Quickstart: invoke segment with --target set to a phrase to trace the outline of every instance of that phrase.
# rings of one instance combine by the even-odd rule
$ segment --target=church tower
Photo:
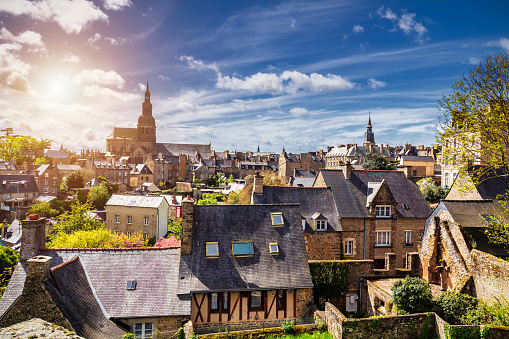
[[[364,147],[365,146],[367,146],[371,144],[375,144],[374,134],[372,130],[371,120],[369,115],[368,125],[367,126],[367,130],[365,133]]]
[[[137,135],[138,141],[140,146],[144,147],[147,153],[152,152],[155,147],[156,141],[156,131],[155,120],[152,114],[152,105],[150,101],[150,96],[148,80],[147,81],[147,87],[145,93],[145,100],[142,105],[142,115],[139,116],[137,127]]]

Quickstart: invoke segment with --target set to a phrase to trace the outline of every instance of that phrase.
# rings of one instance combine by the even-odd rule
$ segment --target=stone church
[[[145,99],[142,105],[142,114],[139,116],[136,128],[119,127],[114,127],[113,130],[106,139],[106,146],[107,156],[116,158],[125,157],[130,157],[130,163],[139,164],[145,163],[149,155],[156,156],[177,156],[181,154],[189,156],[195,156],[198,154],[205,158],[209,157],[211,152],[211,145],[195,144],[156,143],[156,127],[155,120],[152,114],[152,104],[150,100],[150,94],[148,80],[145,95]]]

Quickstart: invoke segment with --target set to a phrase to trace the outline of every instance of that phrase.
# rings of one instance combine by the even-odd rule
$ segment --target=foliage
[[[432,309],[432,295],[429,283],[417,277],[411,277],[407,276],[405,280],[396,282],[391,289],[393,293],[393,300],[399,314],[406,314],[426,312]]]
[[[443,148],[441,156],[444,163],[458,166],[461,174],[468,170],[469,164],[480,160],[487,165],[498,167],[507,165],[507,150],[509,146],[509,139],[506,134],[509,129],[509,52],[489,56],[477,66],[472,68],[467,75],[463,74],[458,81],[454,83],[452,87],[453,93],[447,96],[443,96],[439,102],[440,108],[445,112],[441,122],[441,128],[437,134],[437,138],[442,144],[452,146]]]
[[[466,319],[471,312],[476,309],[479,301],[478,299],[468,295],[457,292],[449,291],[442,291],[435,301],[436,313],[446,321],[451,324],[465,324],[470,321]]]
[[[391,164],[382,154],[376,153],[369,153],[367,154],[366,154],[363,160],[362,167],[363,169],[368,170],[394,170],[394,164]]]
[[[135,339],[134,335],[132,333],[129,332],[125,333],[122,337],[122,339]]]
[[[445,198],[448,192],[448,189],[444,189],[439,185],[435,185],[434,179],[429,177],[421,179],[416,183],[419,187],[421,192],[429,204],[436,203]]]
[[[91,230],[83,230],[77,231],[71,234],[60,232],[51,238],[51,240],[47,245],[48,248],[122,248],[143,247],[147,246],[148,239],[144,239],[142,233],[136,233],[129,238],[124,234],[117,235],[113,234],[103,226],[102,228]]]
[[[154,247],[158,247],[167,248],[167,247],[172,248],[177,248],[181,246],[181,244],[180,239],[177,238],[173,236],[171,236],[168,238],[161,237],[154,245]]]
[[[325,331],[327,326],[326,325],[322,320],[322,319],[315,314],[313,317],[318,330],[321,331]]]
[[[13,268],[18,262],[19,260],[19,253],[6,246],[0,246],[0,272],[3,272],[2,273],[7,269]]]
[[[253,184],[252,182],[250,183],[245,185],[243,189],[238,193],[238,204],[249,205],[251,202],[251,196],[253,188]]]
[[[485,233],[491,243],[500,244],[504,244],[509,248],[509,224],[500,222],[500,221],[506,219],[503,217],[509,215],[509,190],[504,193],[497,196],[497,200],[498,200],[502,208],[503,212],[500,220],[498,218],[494,217],[487,222],[487,228],[485,229]]]
[[[318,306],[319,301],[326,301],[337,300],[345,295],[347,286],[348,262],[336,261],[318,261],[309,263],[310,271],[314,287],[313,289],[315,302]]]
[[[51,140],[44,139],[38,140],[30,136],[14,135],[12,129],[13,128],[7,128],[1,131],[6,133],[0,137],[0,158],[6,161],[12,161],[19,165],[25,162],[32,164],[38,158],[44,158],[44,150],[51,148]],[[40,163],[43,160],[39,160]]]
[[[55,226],[54,229],[57,232],[61,232],[69,234],[77,231],[84,230],[84,231],[91,230],[95,230],[104,227],[103,223],[94,219],[94,217],[88,213],[92,207],[90,203],[82,204],[78,202],[74,202],[71,206],[71,211],[63,214],[59,216],[60,223]]]
[[[180,238],[182,233],[182,218],[169,218],[168,223],[168,232],[173,234],[176,238]]]
[[[226,200],[225,203],[228,204],[239,204],[240,202],[240,194],[234,191],[231,191],[228,195]]]
[[[97,210],[104,210],[105,206],[105,205],[108,201],[110,197],[107,186],[104,184],[99,184],[101,185],[92,186],[89,191],[87,201],[89,203]]]
[[[100,176],[96,179],[101,183],[99,184],[107,188],[108,194],[110,196],[113,194],[118,192],[119,184],[116,182],[112,184],[111,185],[105,177]]]
[[[65,176],[61,185],[61,190],[68,191],[71,189],[78,188],[83,188],[85,183],[83,176],[82,171],[78,170],[76,170]]]
[[[59,216],[57,215],[61,214],[58,210],[51,208],[50,203],[48,202],[43,201],[32,205],[29,211],[30,214],[37,214],[41,217],[49,218]]]
[[[292,333],[293,329],[294,321],[287,318],[281,325],[282,328],[284,333],[287,334]]]
[[[479,306],[476,311],[471,318],[478,321],[474,324],[479,324],[479,323],[492,325],[495,326],[509,326],[509,300],[503,295],[499,298],[495,298],[495,301],[490,304],[480,301]]]
[[[226,183],[234,183],[235,181],[233,177],[233,174],[230,174],[230,175],[226,181]]]
[[[48,164],[50,163],[47,158],[39,157],[35,159],[33,164],[35,165],[39,165]]]
[[[84,203],[87,201],[88,193],[88,191],[86,194],[86,190],[82,189],[78,189],[77,192],[76,196],[77,200],[78,201],[83,204]]]
[[[197,205],[217,205],[218,203],[219,202],[223,200],[223,195],[220,193],[204,193],[202,199],[200,199],[197,203]]]
[[[184,327],[180,327],[177,331],[176,338],[179,339],[185,339],[185,332],[183,328]]]
[[[122,233],[118,235],[113,234],[112,233],[114,246],[112,247],[118,248],[122,248],[143,247],[147,247],[148,241],[150,239],[145,239],[141,233],[135,233],[130,237],[129,237],[125,234]]]

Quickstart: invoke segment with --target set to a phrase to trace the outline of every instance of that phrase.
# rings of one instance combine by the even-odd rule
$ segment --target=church
[[[107,157],[113,157],[117,158],[124,157],[129,157],[132,164],[140,164],[145,163],[149,155],[156,156],[176,156],[181,155],[194,156],[198,154],[205,158],[209,158],[211,151],[211,145],[195,144],[159,143],[156,142],[156,127],[155,120],[152,114],[152,104],[150,100],[150,94],[148,80],[145,95],[145,99],[142,105],[142,114],[139,116],[136,128],[119,127],[114,127],[113,130],[106,139],[106,147]]]

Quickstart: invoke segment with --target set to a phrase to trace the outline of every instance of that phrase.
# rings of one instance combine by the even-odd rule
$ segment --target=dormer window
[[[207,242],[206,245],[206,257],[211,258],[217,258],[219,257],[218,250],[218,243],[216,242]]]
[[[280,227],[284,226],[284,222],[283,217],[281,212],[277,212],[275,213],[271,213],[271,215],[272,225],[275,227]]]
[[[391,216],[391,206],[385,206],[381,205],[383,206],[376,206],[376,217],[379,218],[390,218]]]
[[[323,231],[327,230],[327,218],[322,214],[318,212],[315,212],[311,218],[313,222],[314,230],[317,231]]]

